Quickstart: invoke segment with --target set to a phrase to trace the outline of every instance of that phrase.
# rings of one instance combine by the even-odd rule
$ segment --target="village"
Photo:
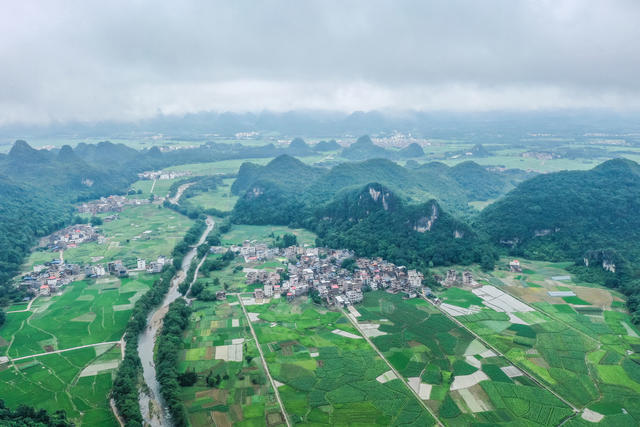
[[[137,206],[151,203],[148,199],[129,198],[122,196],[112,195],[108,197],[101,197],[100,199],[80,204],[77,208],[78,212],[94,215],[98,213],[115,212],[120,212],[127,206]],[[114,215],[103,219],[108,222],[118,217]]]
[[[403,266],[397,266],[380,258],[373,259],[365,258],[354,258],[354,253],[347,250],[293,246],[285,248],[270,248],[265,244],[258,244],[246,241],[242,246],[231,246],[230,250],[244,258],[246,264],[277,259],[283,265],[274,269],[244,268],[247,285],[263,284],[252,293],[257,304],[266,299],[283,297],[290,301],[307,294],[318,302],[322,301],[329,305],[342,307],[360,303],[363,299],[363,292],[369,290],[383,290],[396,294],[402,294],[407,298],[415,298],[422,292],[423,274],[415,270],[408,270]],[[212,248],[214,252],[223,248]]]
[[[139,179],[144,180],[169,180],[189,176],[193,175],[191,171],[146,171],[138,174]]]
[[[131,272],[137,273],[144,272],[151,274],[160,273],[165,265],[173,261],[163,256],[159,256],[155,261],[148,262],[143,259],[137,259],[136,266],[126,267],[122,260],[117,260],[103,264],[90,264],[82,265],[74,263],[66,263],[61,259],[54,259],[43,264],[33,265],[33,271],[23,275],[20,279],[19,287],[34,296],[47,296],[59,294],[65,286],[72,282],[89,278],[94,279],[109,275],[121,278],[128,277]]]

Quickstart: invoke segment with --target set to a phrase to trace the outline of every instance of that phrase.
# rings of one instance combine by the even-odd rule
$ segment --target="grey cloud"
[[[309,108],[348,110],[378,108],[409,109],[458,109],[467,110],[587,107],[630,109],[639,108],[640,72],[640,2],[619,0],[533,1],[494,0],[474,1],[288,1],[178,2],[122,1],[100,2],[7,2],[0,14],[0,122],[21,121],[123,119],[145,117],[160,111],[179,113],[206,110],[243,110]]]

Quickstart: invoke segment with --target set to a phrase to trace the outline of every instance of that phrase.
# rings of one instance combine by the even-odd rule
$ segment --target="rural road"
[[[17,357],[19,358],[9,358],[9,361],[13,362],[22,360],[35,357],[44,356],[50,354],[54,354],[59,353],[76,350],[85,348],[98,346],[103,345],[116,344],[120,344],[122,341],[111,341],[109,342],[105,342],[90,344],[85,345],[71,348],[56,350],[49,352],[41,353],[32,355]]]
[[[399,380],[410,390],[415,397],[421,404],[432,416],[439,426],[443,426],[443,425],[436,415],[426,404],[420,397],[416,391],[406,382],[404,377],[397,371],[382,353],[374,344],[368,336],[364,332],[360,327],[357,321],[351,315],[347,313],[341,307],[341,312],[346,316],[353,325],[359,332],[368,343],[376,352],[387,365],[394,373]]]
[[[169,201],[170,203],[178,205],[181,197],[185,190],[195,183],[192,182],[191,183],[187,183],[179,186],[177,191],[174,197],[170,198]]]
[[[284,406],[280,397],[278,389],[271,375],[269,370],[259,341],[253,327],[243,302],[240,294],[235,294],[238,298],[239,302],[249,326],[249,328],[256,343],[257,348],[259,352],[260,356],[265,372],[268,377],[274,391],[276,397],[279,404],[286,423],[288,427],[292,427],[291,426],[289,419]]]
[[[468,332],[484,345],[488,348],[492,350],[497,354],[514,364],[514,366],[518,366],[523,373],[534,382],[551,393],[571,408],[576,413],[581,410],[575,406],[549,387],[544,384],[536,378],[525,369],[519,366],[497,349],[473,331],[467,327],[453,316],[443,310],[432,301],[422,295],[420,297],[429,303],[453,322]]]

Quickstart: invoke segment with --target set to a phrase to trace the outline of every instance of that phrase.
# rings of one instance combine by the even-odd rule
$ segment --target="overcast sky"
[[[155,115],[204,111],[244,111],[310,109],[350,111],[375,109],[479,111],[566,108],[613,108],[621,110],[640,110],[640,0],[519,1],[515,0],[370,1],[228,1],[220,5],[210,1],[24,1],[0,0],[0,123],[60,120],[138,119]]]

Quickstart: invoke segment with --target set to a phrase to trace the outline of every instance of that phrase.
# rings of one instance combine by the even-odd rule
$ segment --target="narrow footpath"
[[[99,346],[104,345],[110,345],[121,344],[121,341],[110,341],[108,342],[103,342],[91,344],[64,349],[56,350],[49,352],[47,352],[14,358],[9,358],[8,360],[13,362],[31,358],[49,355],[50,354],[55,354],[86,348]]]

